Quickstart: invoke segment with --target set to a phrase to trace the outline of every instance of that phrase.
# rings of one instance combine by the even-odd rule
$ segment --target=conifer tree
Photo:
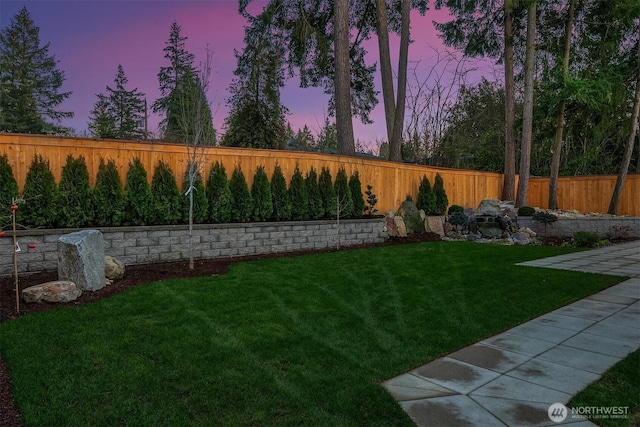
[[[73,113],[56,110],[58,106],[70,96],[72,92],[59,92],[65,79],[64,72],[57,69],[57,62],[54,56],[49,54],[49,43],[41,45],[39,37],[39,29],[35,24],[25,6],[10,21],[9,25],[0,31],[0,131],[23,133],[60,134],[67,131],[57,124],[63,119],[73,117]]]
[[[436,209],[436,203],[435,196],[432,189],[429,179],[424,175],[419,185],[417,203],[416,201],[416,206],[419,210],[423,210],[426,215],[435,215]]]
[[[353,216],[362,216],[365,208],[365,203],[358,171],[354,171],[349,180],[349,186],[353,202]]]
[[[253,205],[250,191],[244,175],[239,164],[234,169],[229,185],[230,187],[232,199],[231,212],[231,220],[235,222],[248,222],[251,217]]]
[[[251,190],[251,194],[253,202],[253,212],[252,219],[255,221],[265,221],[271,218],[273,211],[273,204],[270,184],[265,170],[263,166],[259,166],[255,173]]]
[[[59,204],[58,187],[50,167],[49,161],[44,159],[41,155],[34,155],[33,159],[27,172],[22,196],[26,201],[20,208],[17,213],[17,219],[19,223],[27,227],[40,228],[38,227],[53,228],[56,226],[59,213]]]
[[[277,221],[285,221],[291,219],[291,203],[287,189],[286,180],[280,166],[276,163],[271,179],[271,189],[273,204],[273,211],[272,218]]]
[[[307,188],[306,187],[304,178],[297,164],[296,166],[291,181],[289,191],[292,209],[291,212],[291,219],[296,220],[305,220],[309,218],[309,208]]]
[[[321,217],[330,218],[335,218],[337,205],[336,202],[336,195],[330,172],[328,168],[323,167],[318,180],[318,187],[322,203],[322,213]]]
[[[121,179],[114,161],[111,159],[106,163],[101,158],[96,179],[96,183],[93,191],[94,201],[95,222],[96,226],[115,227],[122,225],[124,220],[125,208],[125,198],[124,191]]]
[[[173,224],[177,224],[182,217],[180,207],[180,196],[175,177],[168,164],[160,160],[155,169],[150,188],[152,199],[152,224],[156,225]]]
[[[126,206],[125,223],[129,225],[146,225],[150,224],[152,216],[152,198],[146,170],[138,157],[137,157],[130,163],[126,178],[125,198]]]
[[[435,199],[435,215],[443,215],[446,213],[449,202],[444,186],[443,180],[439,173],[436,176],[433,188],[433,192]]]
[[[337,211],[340,217],[349,217],[353,216],[353,202],[346,172],[344,168],[341,168],[337,173],[334,185],[336,197]]]
[[[312,166],[305,177],[305,186],[307,191],[308,201],[308,211],[310,219],[318,219],[324,216],[324,210],[318,184],[318,178],[315,170]]]
[[[13,199],[18,198],[19,192],[17,183],[13,175],[13,171],[9,162],[7,153],[0,156],[0,228],[4,223],[4,215],[9,212],[8,208],[12,205]]]
[[[227,223],[231,221],[231,208],[233,203],[229,181],[224,167],[220,162],[216,161],[211,170],[207,182],[206,189],[206,193],[208,201],[209,213],[209,220],[213,223]]]
[[[66,163],[62,169],[61,179],[59,185],[59,199],[60,215],[58,223],[60,227],[67,228],[85,227],[91,223],[93,219],[93,207],[91,189],[89,183],[89,174],[85,159],[81,156],[75,159],[70,153],[67,158]]]

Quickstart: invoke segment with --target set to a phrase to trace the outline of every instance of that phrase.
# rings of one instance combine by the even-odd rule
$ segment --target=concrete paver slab
[[[604,321],[595,324],[586,329],[584,332],[602,336],[636,343],[640,341],[640,331],[636,328],[630,328],[616,325],[615,323],[610,322],[604,323]]]
[[[574,368],[591,372],[597,374],[602,374],[621,359],[613,356],[596,353],[590,351],[567,346],[559,345],[538,356],[538,359]]]
[[[500,375],[499,373],[447,357],[436,360],[410,372],[419,377],[435,383],[459,393],[465,394],[485,384]]]
[[[564,345],[590,351],[596,354],[600,354],[609,355],[615,357],[623,358],[636,349],[636,343],[628,341],[620,340],[593,334],[583,332],[573,337],[562,343]]]
[[[590,309],[573,305],[568,305],[555,310],[550,313],[569,316],[585,319],[597,321],[601,320],[609,316],[611,313],[603,311]]]
[[[621,296],[605,294],[601,292],[587,297],[586,299],[599,301],[608,302],[627,305],[632,303],[638,299],[633,298]]]
[[[423,398],[438,397],[458,394],[458,393],[434,383],[407,373],[394,378],[383,383],[383,386],[399,401],[423,399]]]
[[[601,311],[605,311],[610,313],[614,313],[626,307],[626,305],[613,303],[608,302],[596,301],[589,299],[585,299],[574,302],[571,306],[586,308]]]
[[[527,401],[479,396],[472,396],[475,401],[501,421],[511,427],[545,427],[557,424],[550,419],[548,413],[549,403],[539,403]]]
[[[505,425],[492,415],[480,405],[467,396],[463,395],[458,395],[454,396],[444,397],[406,402],[402,402],[401,405],[413,421],[419,427],[431,427],[436,426],[459,427],[479,426],[488,427],[504,427]]]
[[[554,363],[544,361],[536,358],[522,365],[507,373],[507,375],[549,388],[571,394],[575,394],[599,378],[599,375],[586,371],[572,368]]]
[[[550,313],[529,322],[533,324],[541,323],[559,328],[569,329],[573,331],[581,331],[594,324],[595,320],[584,319],[576,317]]]
[[[502,349],[490,346],[479,344],[474,344],[449,355],[448,357],[480,367],[494,371],[504,373],[529,360],[528,356],[512,352]]]
[[[604,294],[615,295],[629,297],[637,299],[640,299],[640,287],[635,283],[628,280],[622,283],[601,291]]]
[[[543,352],[555,346],[555,343],[548,341],[544,341],[517,334],[513,334],[509,332],[505,332],[479,342],[483,344],[500,348],[517,353],[523,354],[529,356],[534,356]]]
[[[529,382],[521,379],[506,375],[503,375],[470,393],[470,396],[482,396],[526,401],[550,404],[558,402],[565,404],[571,399],[571,394]]]
[[[576,331],[564,328],[560,328],[542,323],[543,322],[528,322],[518,326],[509,330],[510,334],[522,335],[528,337],[544,341],[547,341],[555,343],[559,343],[576,334]]]

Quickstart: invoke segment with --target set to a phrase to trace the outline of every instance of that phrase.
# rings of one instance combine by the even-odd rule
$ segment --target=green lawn
[[[140,426],[217,425],[412,425],[408,418],[379,382],[464,346],[621,281],[617,277],[517,266],[518,262],[570,252],[571,248],[499,246],[463,242],[437,242],[335,252],[327,254],[238,263],[224,276],[155,282],[94,304],[33,314],[0,324],[0,353],[10,369],[16,401],[26,426],[97,426],[130,425]]]

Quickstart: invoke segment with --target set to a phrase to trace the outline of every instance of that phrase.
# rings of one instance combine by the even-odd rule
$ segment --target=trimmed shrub
[[[347,217],[352,217],[354,207],[350,189],[348,184],[348,180],[346,172],[343,167],[337,173],[334,185],[335,190],[338,213],[342,218]]]
[[[234,169],[230,182],[230,189],[232,198],[231,213],[231,220],[234,222],[248,222],[251,217],[253,204],[250,191],[244,175],[239,164]]]
[[[96,177],[96,184],[93,191],[95,222],[95,226],[105,226],[112,227],[121,226],[124,220],[125,206],[125,198],[123,186],[117,167],[114,161],[110,159],[106,164],[101,158]]]
[[[125,196],[125,224],[130,225],[146,225],[150,223],[152,215],[152,197],[146,171],[139,158],[135,158],[129,165],[126,177]]]
[[[309,206],[307,190],[303,176],[297,164],[292,177],[289,190],[289,195],[291,203],[291,219],[296,220],[307,220],[309,217]]]
[[[181,221],[187,225],[189,222],[190,198],[193,197],[193,208],[192,217],[194,225],[204,223],[208,220],[208,202],[202,177],[198,168],[196,168],[194,172],[193,187],[192,191],[187,194],[189,189],[189,167],[187,167],[184,174],[182,183],[181,200],[182,217]]]
[[[54,175],[51,171],[49,161],[44,159],[39,155],[35,155],[27,172],[24,186],[23,197],[26,201],[17,212],[18,222],[27,227],[35,227],[53,228],[56,226],[59,213],[59,202],[58,187],[55,181]]]
[[[371,185],[367,185],[367,189],[365,193],[367,196],[367,204],[364,210],[365,215],[369,216],[373,216],[378,210],[374,207],[377,203],[378,202],[377,197],[372,191],[372,187]]]
[[[155,169],[150,188],[152,199],[152,210],[151,225],[163,225],[167,224],[171,225],[176,224],[182,219],[182,213],[180,207],[180,195],[174,174],[168,165],[162,161],[159,161]]]
[[[434,215],[436,203],[435,200],[435,195],[432,189],[429,179],[424,175],[420,182],[418,192],[418,196],[416,206],[419,210],[423,210],[427,216]]]
[[[205,190],[208,202],[209,214],[209,220],[213,223],[227,223],[231,221],[232,199],[229,182],[224,166],[216,160],[210,172]]]
[[[365,209],[365,203],[358,171],[356,170],[351,176],[349,180],[349,186],[351,193],[353,204],[353,216],[359,217],[362,216]]]
[[[437,173],[435,179],[433,188],[433,192],[435,197],[435,208],[434,215],[444,215],[447,210],[448,204],[449,204],[445,189],[444,188],[443,180],[439,173]]]
[[[306,175],[305,179],[305,183],[308,199],[308,217],[311,219],[318,219],[324,216],[324,210],[321,196],[319,191],[317,174],[314,168],[312,166]]]
[[[533,216],[535,213],[536,212],[534,208],[530,206],[523,206],[518,209],[517,214],[519,216]]]
[[[573,234],[573,241],[575,246],[580,247],[593,248],[599,246],[600,240],[597,233],[588,231],[578,231]]]
[[[252,217],[253,221],[265,221],[271,218],[273,211],[273,203],[270,183],[264,167],[259,165],[254,176],[251,190],[251,194],[253,202],[253,212]]]
[[[291,218],[291,203],[287,187],[286,180],[280,167],[277,163],[276,165],[271,178],[271,190],[273,205],[273,209],[272,218],[277,221],[290,220]]]
[[[0,226],[4,225],[4,217],[10,213],[9,209],[12,204],[13,200],[18,198],[19,194],[19,189],[16,181],[13,175],[13,172],[9,162],[7,154],[3,154],[0,158]]]
[[[330,172],[328,168],[323,167],[318,180],[318,187],[322,203],[322,217],[327,218],[334,218],[336,215],[336,196]]]
[[[89,226],[93,219],[92,193],[89,183],[89,175],[87,166],[84,157],[81,156],[76,159],[72,155],[68,155],[66,162],[62,169],[62,173],[59,188],[59,201],[60,215],[58,221],[59,226],[63,228],[72,228]]]
[[[464,213],[464,209],[462,206],[458,205],[451,205],[448,210],[447,213],[448,215],[452,215],[456,213]]]

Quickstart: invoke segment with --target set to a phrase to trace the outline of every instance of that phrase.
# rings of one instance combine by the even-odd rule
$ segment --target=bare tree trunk
[[[402,161],[402,155],[401,151],[402,141],[402,136],[404,125],[407,79],[408,54],[409,44],[410,10],[411,4],[410,0],[403,0],[402,5],[401,32],[398,72],[398,78],[397,101],[395,112],[393,128],[393,137],[390,143],[390,160],[395,161]]]
[[[525,77],[524,104],[523,113],[523,125],[521,143],[521,152],[518,188],[515,206],[520,207],[527,204],[528,184],[529,178],[531,146],[532,142],[533,108],[533,95],[534,73],[535,51],[536,11],[537,2],[533,1],[529,7],[527,13],[527,33],[526,44]]]
[[[557,188],[561,157],[565,110],[565,102],[563,99],[558,106],[557,124],[555,138],[555,143],[552,157],[550,174],[549,197],[548,207],[551,209],[557,209],[558,205]],[[563,70],[562,81],[564,82],[568,76],[569,69],[570,53],[571,36],[574,18],[574,13],[576,0],[571,0],[570,2],[565,30],[565,35],[563,55]]]
[[[508,201],[513,200],[515,193],[515,181],[516,155],[514,129],[515,113],[515,94],[514,71],[513,26],[513,0],[505,0],[504,6],[505,22],[504,40],[505,44],[505,150],[504,177],[503,186],[502,199]]]
[[[380,67],[385,115],[387,130],[387,136],[389,143],[391,143],[393,134],[393,126],[395,115],[395,98],[390,54],[387,12],[385,0],[376,0],[376,12],[380,63]]]
[[[638,65],[636,83],[634,103],[633,111],[631,119],[630,134],[626,144],[623,159],[611,200],[608,211],[609,214],[616,214],[631,160],[635,138],[638,128],[638,120],[640,113],[640,41],[638,44]]]
[[[334,1],[335,73],[334,79],[335,91],[336,115],[336,128],[338,143],[338,150],[340,154],[349,155],[355,155],[355,147],[353,130],[350,87],[351,79],[350,69],[349,32],[349,2],[345,0]]]

